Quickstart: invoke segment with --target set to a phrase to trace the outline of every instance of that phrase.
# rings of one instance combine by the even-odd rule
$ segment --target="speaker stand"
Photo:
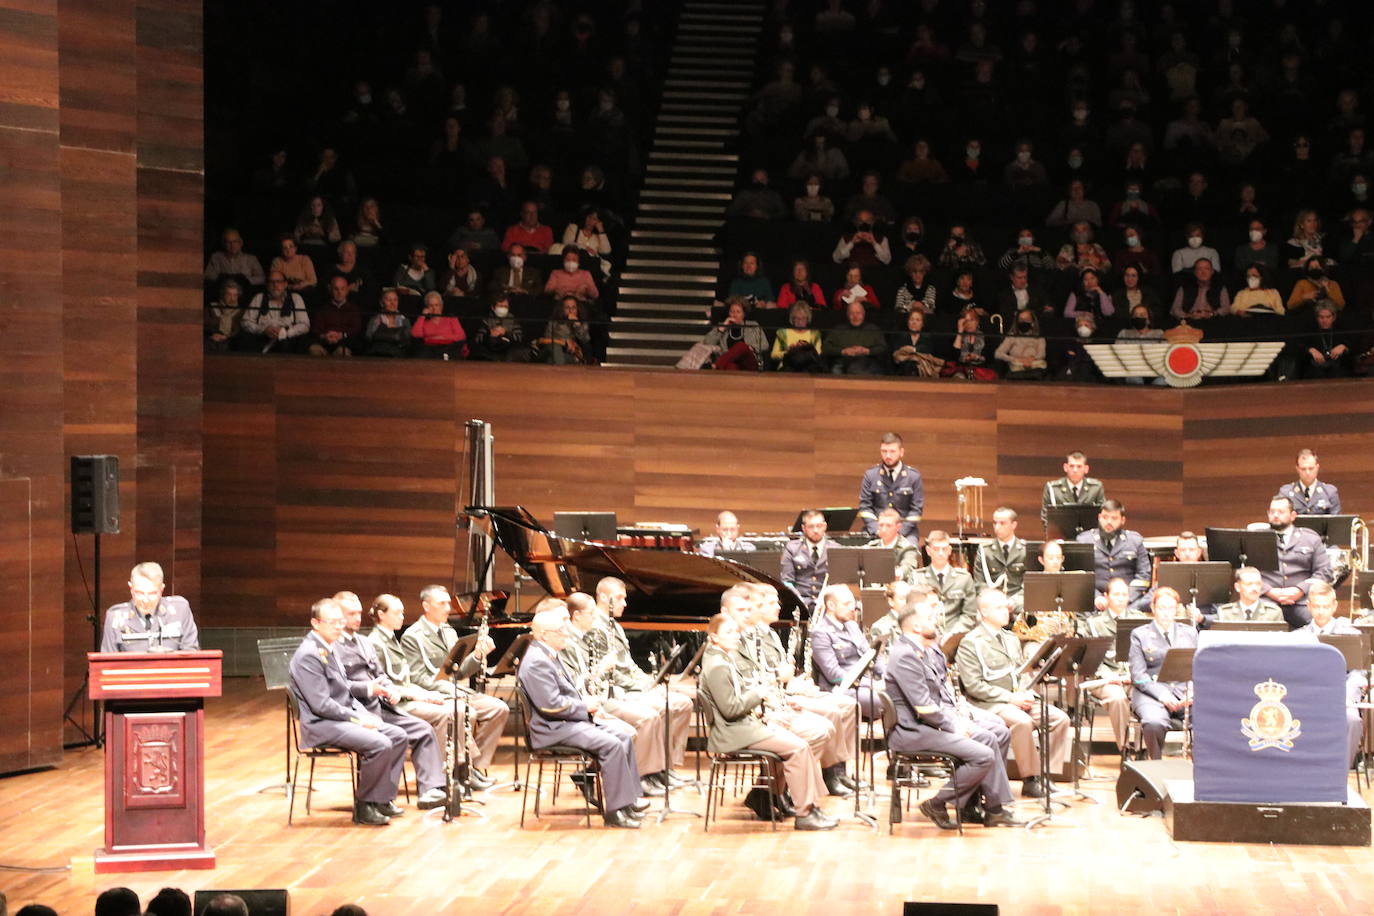
[[[99,701],[91,701],[92,723],[90,732],[72,717],[75,709],[89,694],[90,677],[88,664],[81,685],[69,700],[64,711],[64,721],[72,726],[82,736],[81,740],[63,744],[65,749],[104,746],[101,711]],[[92,631],[92,652],[99,652],[101,648],[100,611],[101,585],[101,535],[94,532],[93,571],[94,582],[91,612],[86,616]]]

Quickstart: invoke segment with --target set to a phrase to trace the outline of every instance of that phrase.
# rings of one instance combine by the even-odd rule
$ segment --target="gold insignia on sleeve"
[[[1272,747],[1288,752],[1294,745],[1294,739],[1300,736],[1300,721],[1292,717],[1290,710],[1281,702],[1286,695],[1288,689],[1271,678],[1254,686],[1254,692],[1259,700],[1251,709],[1249,717],[1240,719],[1242,732],[1249,741],[1249,746],[1252,752]]]

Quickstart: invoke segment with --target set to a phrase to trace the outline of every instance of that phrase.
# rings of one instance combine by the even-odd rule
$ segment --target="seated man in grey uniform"
[[[1310,515],[1342,515],[1340,496],[1336,486],[1317,479],[1320,467],[1317,455],[1309,449],[1304,449],[1298,453],[1296,462],[1297,480],[1283,485],[1278,494],[1289,498],[1297,514]]]
[[[487,655],[495,646],[489,637],[479,640],[472,653],[460,661],[451,677],[441,675],[441,668],[449,651],[458,640],[456,630],[447,622],[453,600],[443,585],[428,585],[420,591],[422,617],[407,628],[400,640],[414,683],[425,689],[438,692],[451,699],[456,691],[461,697],[459,716],[463,715],[462,704],[466,704],[474,738],[479,751],[468,776],[470,786],[479,789],[491,787],[495,781],[484,773],[494,757],[509,716],[509,708],[504,701],[472,690],[460,682],[474,676],[485,668]]]
[[[1126,580],[1131,589],[1133,600],[1140,598],[1151,585],[1152,564],[1142,536],[1138,532],[1125,528],[1126,514],[1123,504],[1111,498],[1102,504],[1098,516],[1098,528],[1081,532],[1076,541],[1093,544],[1096,599],[1097,610],[1105,608],[1105,594],[1107,583],[1113,578],[1119,577]]]
[[[345,618],[342,608],[332,599],[321,599],[312,606],[311,632],[294,654],[289,666],[289,687],[299,707],[301,739],[304,747],[335,746],[358,752],[360,759],[353,818],[354,823],[382,827],[402,810],[394,804],[408,742],[404,731],[368,711],[352,692],[333,646],[343,634]]]
[[[711,722],[707,749],[713,753],[727,753],[747,749],[769,751],[781,757],[781,772],[774,771],[774,786],[780,792],[789,794],[796,814],[796,830],[830,830],[839,822],[824,815],[818,803],[825,790],[819,763],[807,742],[792,733],[766,726],[761,716],[765,695],[761,690],[747,687],[735,661],[742,636],[731,616],[721,613],[712,617],[708,625],[708,645],[703,657],[698,691],[701,701],[709,711]],[[766,820],[769,816],[766,796],[756,795],[745,798],[755,814]]]
[[[1063,465],[1064,477],[1046,482],[1042,492],[1042,503],[1041,520],[1044,525],[1047,520],[1047,511],[1050,507],[1073,505],[1087,505],[1100,506],[1105,500],[1105,490],[1101,480],[1087,476],[1090,469],[1086,456],[1079,450],[1068,454]]]
[[[1275,603],[1263,597],[1265,586],[1259,570],[1250,566],[1243,566],[1236,570],[1234,577],[1234,588],[1237,596],[1237,600],[1220,605],[1217,609],[1216,620],[1224,622],[1248,621],[1271,622],[1284,622],[1283,610]]]
[[[362,607],[355,593],[344,591],[335,595],[334,600],[344,612],[345,631],[332,647],[348,681],[351,693],[369,712],[405,732],[410,748],[417,781],[417,807],[423,809],[440,806],[447,801],[445,769],[436,731],[428,722],[401,710],[398,705],[403,690],[386,676],[373,643],[358,634],[362,621]]]
[[[1279,605],[1290,628],[1298,628],[1310,621],[1307,605],[1307,592],[1311,584],[1317,581],[1331,582],[1330,559],[1321,537],[1316,531],[1294,526],[1296,515],[1291,498],[1277,495],[1270,502],[1268,514],[1269,527],[1278,534],[1278,570],[1261,570],[1262,577],[1267,588],[1265,595]]]
[[[531,630],[533,639],[517,671],[518,686],[528,700],[529,716],[527,725],[531,746],[537,749],[563,745],[586,751],[596,758],[601,775],[605,801],[604,820],[607,826],[637,830],[648,803],[639,801],[640,780],[636,769],[633,729],[615,720],[606,722],[595,719],[601,703],[595,698],[584,699],[557,656],[571,639],[566,606],[557,599],[543,599],[533,619]]]
[[[1322,635],[1347,635],[1362,636],[1361,630],[1344,617],[1335,617],[1338,598],[1334,588],[1329,583],[1319,582],[1312,585],[1308,594],[1308,606],[1313,620],[1295,632],[1313,640]],[[1348,671],[1346,683],[1349,761],[1353,761],[1359,750],[1363,731],[1363,721],[1359,710],[1354,704],[1364,701],[1369,682],[1368,671],[1361,669]]]
[[[1019,612],[1023,606],[1024,573],[1029,569],[1026,542],[1017,536],[1018,514],[1010,507],[1000,506],[993,513],[994,540],[980,547],[971,568],[977,590],[992,588],[1005,593],[1014,612]],[[970,617],[967,624],[970,629],[974,622]]]
[[[785,546],[780,559],[780,580],[793,590],[809,610],[814,610],[817,597],[828,577],[828,549],[839,545],[827,537],[827,523],[823,512],[814,509],[804,511],[801,516],[801,537],[789,541]]]
[[[165,652],[199,650],[198,633],[188,602],[180,596],[164,596],[164,574],[159,564],[145,561],[132,568],[129,581],[130,600],[110,607],[106,613],[101,646],[101,652]]]
[[[853,674],[870,648],[856,620],[857,602],[849,586],[836,584],[825,587],[818,600],[823,613],[811,632],[813,671],[817,683],[822,690],[832,691]],[[876,657],[868,669],[848,692],[858,701],[864,718],[875,718],[881,710],[878,692],[882,690],[882,661]]]
[[[1155,590],[1151,602],[1152,623],[1138,627],[1130,634],[1129,665],[1132,682],[1131,705],[1140,721],[1147,754],[1150,759],[1161,759],[1165,736],[1170,728],[1183,728],[1186,708],[1191,702],[1187,682],[1161,682],[1157,678],[1170,648],[1196,648],[1198,631],[1177,619],[1182,612],[1179,594],[1171,588],[1166,587]]]
[[[715,526],[715,534],[704,539],[697,546],[697,552],[705,556],[717,556],[724,552],[732,552],[743,551],[752,552],[756,550],[756,545],[747,540],[740,538],[740,524],[734,513],[727,510],[718,514]]]
[[[976,596],[978,590],[970,573],[951,564],[952,547],[948,533],[937,528],[927,535],[926,548],[931,563],[916,572],[914,583],[925,587],[937,595],[943,606],[942,634],[947,635],[970,631],[976,624]]]
[[[1014,801],[1005,766],[1011,733],[996,715],[969,707],[962,716],[947,676],[946,660],[939,646],[938,620],[942,611],[924,590],[917,601],[910,602],[899,618],[899,634],[891,654],[885,684],[896,713],[896,725],[887,738],[890,750],[907,753],[931,752],[950,753],[962,761],[943,787],[920,805],[920,811],[943,829],[955,829],[945,806],[950,802],[963,809],[971,808],[980,793],[984,800],[981,822],[988,827],[1023,825],[1004,807]],[[893,805],[894,816],[900,817],[900,806]]]
[[[900,534],[901,516],[896,510],[890,508],[882,510],[878,515],[877,524],[877,536],[863,545],[869,548],[881,547],[893,550],[896,576],[909,582],[920,565],[920,551],[914,544],[902,538]]]

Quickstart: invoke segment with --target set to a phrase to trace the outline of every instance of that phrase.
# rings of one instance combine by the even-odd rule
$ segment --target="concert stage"
[[[350,826],[347,779],[336,766],[318,780],[314,814],[305,818],[298,802],[295,827],[287,828],[283,793],[262,790],[283,780],[282,695],[264,691],[260,677],[225,680],[224,697],[207,702],[207,822],[218,862],[215,870],[95,876],[92,856],[102,839],[101,751],[70,751],[59,769],[0,778],[0,866],[71,866],[70,872],[0,874],[11,910],[35,900],[68,914],[89,913],[98,890],[124,883],[145,899],[167,884],[185,889],[287,887],[295,916],[327,914],[341,902],[359,902],[374,916],[451,913],[683,913],[896,914],[904,900],[1000,903],[1003,913],[1292,912],[1297,904],[1313,914],[1374,910],[1374,852],[1367,848],[1175,843],[1160,817],[1121,816],[1114,805],[1117,757],[1097,756],[1097,780],[1083,785],[1101,804],[1078,801],[1052,824],[1032,831],[969,827],[964,838],[940,831],[913,810],[889,838],[884,801],[873,806],[883,819],[876,833],[848,819],[853,803],[831,798],[825,808],[847,820],[831,833],[795,834],[788,823],[774,833],[727,802],[723,822],[704,835],[699,819],[680,817],[633,832],[583,827],[562,793],[558,808],[570,813],[518,827],[520,795],[507,789],[487,797],[486,816],[444,825],[437,810],[423,814],[412,809],[386,829]],[[675,806],[703,809],[703,801],[691,792],[673,795]],[[504,778],[510,773],[510,755],[503,752],[492,771]],[[1029,799],[1020,806],[1027,815],[1037,809]]]

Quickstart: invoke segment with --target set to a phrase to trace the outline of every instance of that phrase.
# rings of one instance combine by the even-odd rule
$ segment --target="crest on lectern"
[[[1292,717],[1291,712],[1282,701],[1287,693],[1287,687],[1270,679],[1255,685],[1254,692],[1259,701],[1251,708],[1249,717],[1241,717],[1241,731],[1249,741],[1249,746],[1252,752],[1274,747],[1284,751],[1292,749],[1295,739],[1300,736],[1300,721]]]

